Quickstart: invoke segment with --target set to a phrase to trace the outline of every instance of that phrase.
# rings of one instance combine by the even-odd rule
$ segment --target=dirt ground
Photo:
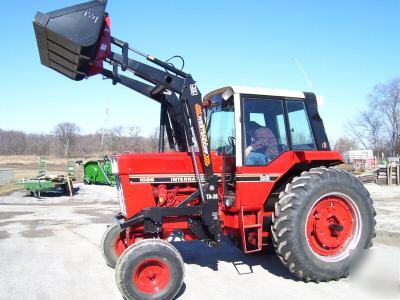
[[[39,200],[27,196],[25,191],[18,191],[0,198],[0,299],[122,299],[115,284],[114,271],[105,265],[100,250],[100,239],[111,219],[118,211],[118,203],[115,189],[107,186],[89,186],[77,184],[74,198],[49,193]],[[185,260],[185,281],[177,299],[353,299],[398,298],[398,287],[400,235],[400,187],[381,187],[374,184],[366,185],[374,200],[377,213],[377,236],[373,249],[379,256],[387,259],[373,264],[373,271],[363,272],[372,275],[367,284],[361,285],[350,279],[344,279],[337,282],[321,283],[305,283],[296,279],[285,269],[275,255],[245,255],[235,248],[229,240],[224,240],[223,246],[214,250],[199,242],[188,243],[179,241],[173,242]],[[393,272],[395,290],[390,293],[381,279]]]

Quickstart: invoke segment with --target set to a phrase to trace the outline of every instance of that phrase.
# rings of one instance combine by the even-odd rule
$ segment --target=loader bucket
[[[104,26],[105,8],[108,0],[96,0],[47,13],[38,12],[33,21],[41,63],[46,66],[57,71],[74,80],[81,80],[89,75],[91,65],[95,58],[99,41],[101,38]]]

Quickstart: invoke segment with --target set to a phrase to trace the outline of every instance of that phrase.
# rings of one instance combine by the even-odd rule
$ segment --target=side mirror
[[[233,93],[232,89],[229,88],[227,89],[223,92],[221,96],[224,101],[227,101],[228,100],[233,96],[234,92]]]

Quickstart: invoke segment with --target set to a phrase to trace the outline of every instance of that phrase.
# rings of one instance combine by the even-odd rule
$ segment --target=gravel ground
[[[400,248],[400,186],[382,186],[371,183],[365,185],[369,191],[374,202],[374,206],[377,213],[376,219],[377,223],[376,229],[377,233],[376,243],[382,243],[395,246]]]
[[[46,195],[40,200],[26,196],[25,192],[19,191],[0,199],[0,299],[122,299],[114,281],[114,271],[104,264],[100,249],[100,238],[118,208],[115,189],[110,187],[77,185],[77,192],[71,201],[70,197],[55,195]],[[368,184],[377,212],[377,236],[373,250],[382,258],[372,263],[373,271],[363,272],[375,276],[369,281],[368,286],[360,286],[352,280],[346,279],[335,282],[315,284],[301,282],[292,277],[274,255],[245,255],[235,248],[228,240],[224,240],[223,247],[212,249],[200,242],[184,243],[178,241],[174,243],[184,258],[186,271],[185,282],[177,299],[265,299],[269,298],[288,299],[369,299],[380,298],[387,289],[383,284],[373,285],[369,282],[376,282],[392,271],[398,275],[399,270],[400,196],[400,187],[382,187],[372,184]]]

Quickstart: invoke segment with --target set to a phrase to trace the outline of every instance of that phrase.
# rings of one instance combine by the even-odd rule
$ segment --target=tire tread
[[[351,187],[361,193],[366,202],[369,212],[372,217],[370,221],[372,226],[372,230],[364,248],[368,248],[372,246],[372,240],[375,236],[376,213],[369,193],[358,179],[346,171],[335,168],[317,167],[304,172],[299,176],[295,177],[292,182],[287,184],[285,190],[280,193],[279,200],[275,205],[273,224],[271,227],[272,236],[272,240],[279,258],[282,262],[294,276],[307,282],[310,281],[316,282],[333,280],[337,280],[348,275],[330,277],[326,275],[319,275],[315,273],[305,260],[300,259],[301,255],[297,255],[303,250],[293,244],[291,236],[295,224],[294,220],[301,211],[303,199],[306,197],[306,193],[312,189],[314,185],[320,184],[327,178],[345,180],[350,182]]]

